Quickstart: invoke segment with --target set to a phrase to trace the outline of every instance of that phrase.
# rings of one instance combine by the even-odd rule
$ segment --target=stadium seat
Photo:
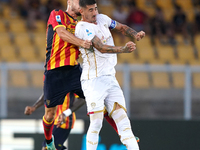
[[[119,71],[116,71],[116,78],[118,82],[121,87],[123,86],[123,72]]]
[[[37,87],[42,88],[43,86],[43,79],[44,71],[42,70],[32,70],[30,71],[29,71],[31,78],[31,83],[33,87],[36,87],[39,88]]]
[[[11,38],[9,33],[0,33],[0,46],[11,45]]]
[[[192,66],[200,66],[200,59],[196,59],[194,60],[190,60],[189,64]]]
[[[170,61],[175,59],[173,47],[171,46],[162,45],[155,47],[157,48],[158,56],[159,59],[162,60],[170,62]]]
[[[193,80],[193,87],[198,88],[200,88],[200,73],[193,73],[192,78],[193,78],[192,82]]]
[[[0,50],[1,54],[0,52],[1,60],[1,61],[12,62],[19,62],[19,59],[16,52],[16,48],[14,46],[8,45],[5,45],[3,46],[0,47],[1,52]]]
[[[14,39],[15,43],[18,47],[30,46],[34,45],[31,43],[31,39],[29,34],[27,33],[19,33],[14,35]]]
[[[194,8],[187,8],[189,9],[184,9],[185,14],[186,12],[187,20],[188,22],[193,23],[195,16],[195,12]]]
[[[147,72],[132,72],[131,75],[131,86],[134,88],[149,88],[150,86],[150,84],[148,74]]]
[[[11,17],[11,7],[9,5],[3,4],[2,7],[2,13],[3,17],[7,19]]]
[[[172,73],[173,87],[176,88],[184,88],[185,80],[185,74],[180,72],[175,72],[177,73]]]
[[[32,46],[25,46],[23,47],[19,47],[19,55],[21,59],[21,61],[30,62],[39,62],[39,61],[37,57],[35,48]]]
[[[43,47],[41,46],[39,47],[37,47],[37,51],[38,57],[37,56],[38,61],[43,62],[45,61],[46,51],[46,49],[44,45]]]
[[[157,0],[155,1],[156,5],[157,5],[163,9],[169,9],[173,8],[173,5],[172,0]]]
[[[152,60],[155,59],[154,50],[151,44],[151,40],[149,36],[145,36],[145,38],[144,38],[140,41],[135,42],[136,44],[136,49],[138,53],[139,59],[146,60],[144,61],[148,60]]]
[[[133,63],[135,59],[134,52],[132,53],[125,53],[116,55],[118,56],[118,63]]]
[[[34,39],[35,40],[33,40],[35,45],[41,47],[45,47],[46,45],[46,34],[44,33],[34,33],[33,35]]]
[[[10,70],[9,72],[9,76],[8,85],[14,87],[27,87],[29,84],[28,76],[26,71],[18,70]]]
[[[6,26],[3,20],[0,19],[0,34],[7,32],[6,31]]]
[[[200,56],[200,41],[199,43],[200,39],[200,34],[197,34],[194,39],[195,44],[199,53]]]
[[[99,13],[102,13],[108,15],[110,17],[112,17],[112,13],[114,9],[114,5],[99,5]]]
[[[39,20],[37,21],[36,22],[36,30],[35,28],[34,32],[43,33],[45,34],[46,30],[46,26],[47,26],[46,22],[42,21],[44,20]]]
[[[21,19],[16,19],[18,20],[10,20],[9,23],[9,27],[11,28],[9,28],[12,33],[23,33],[27,32],[27,29],[25,21]]]
[[[182,7],[184,9],[189,9],[193,8],[192,0],[175,0],[175,3]]]
[[[172,65],[184,65],[188,63],[187,61],[178,59],[174,59],[176,60],[171,60],[168,62]]]
[[[142,48],[137,48],[138,55],[139,59],[146,61],[150,61],[155,59],[154,50],[153,52],[153,47],[151,46],[149,47],[144,48],[140,49]]]
[[[187,45],[179,44],[177,45],[178,57],[180,60],[188,61],[189,63],[190,60],[194,60],[194,54],[193,47],[191,45]]]
[[[158,88],[169,88],[170,86],[169,78],[168,73],[164,72],[152,72],[152,83],[153,87]]]

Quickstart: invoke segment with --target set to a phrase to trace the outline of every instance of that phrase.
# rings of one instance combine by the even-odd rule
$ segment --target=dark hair
[[[96,0],[79,0],[79,3],[80,7],[86,7],[87,5],[91,5],[96,4]]]

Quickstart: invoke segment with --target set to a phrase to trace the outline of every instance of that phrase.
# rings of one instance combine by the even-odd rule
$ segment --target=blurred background
[[[174,150],[185,149],[199,150],[200,132],[200,0],[98,0],[99,12],[107,15],[118,22],[126,24],[137,31],[143,30],[146,34],[145,38],[138,42],[122,35],[116,32],[112,32],[116,46],[120,46],[131,40],[135,42],[137,48],[133,53],[127,54],[118,54],[118,64],[116,67],[117,72],[116,76],[124,92],[127,103],[128,114],[131,119],[134,131],[142,139],[140,143],[141,149],[148,149],[161,150],[169,149]],[[43,89],[43,66],[45,58],[45,54],[46,22],[51,11],[56,8],[61,9],[65,11],[67,6],[67,0],[0,0],[0,149],[5,150],[34,150],[38,144],[35,140],[39,137],[43,138],[40,120],[44,113],[44,108],[40,108],[30,116],[23,115],[25,106],[33,104],[42,93]],[[88,123],[88,118],[86,114],[86,107],[84,106],[76,112],[77,118],[84,122],[86,130]],[[35,137],[26,141],[13,138],[22,135],[15,135],[16,132],[25,133],[29,132]],[[113,150],[111,145],[116,140],[109,144],[105,139],[104,143],[108,150]],[[102,141],[107,131],[107,123],[105,128],[102,132]],[[73,138],[77,139],[78,132],[73,131],[77,134],[72,135],[72,141],[67,143],[73,143]],[[79,135],[81,139],[86,131],[82,130]],[[109,139],[113,133],[109,136],[105,136]],[[180,143],[173,142],[178,140]],[[32,128],[26,128],[30,126],[30,123]],[[19,128],[16,128],[16,123]]]

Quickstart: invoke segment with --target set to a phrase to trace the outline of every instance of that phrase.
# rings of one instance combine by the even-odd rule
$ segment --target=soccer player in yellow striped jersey
[[[78,10],[79,8],[79,0],[67,0],[67,9],[65,12],[61,10],[56,9],[51,12],[47,23],[46,38],[46,55],[45,68],[44,77],[45,75],[44,84],[44,102],[46,106],[45,111],[43,118],[43,122],[44,134],[46,142],[47,148],[49,150],[56,150],[54,143],[54,138],[52,137],[52,133],[54,125],[54,120],[55,114],[57,110],[57,106],[63,104],[63,101],[67,93],[71,92],[77,94],[80,98],[84,98],[84,96],[81,88],[80,77],[82,69],[81,68],[77,61],[79,53],[78,45],[85,48],[90,48],[92,42],[88,40],[83,40],[78,38],[74,36],[75,28],[77,22],[77,18],[80,14]]]
[[[57,128],[58,118],[59,115],[64,111],[70,108],[73,104],[74,103],[74,99],[75,95],[72,93],[68,93],[66,96],[62,105],[58,105],[57,107],[58,107],[56,112],[54,124],[53,133],[55,140],[55,146],[57,150],[63,150],[67,149],[63,144],[67,139],[69,135],[71,130],[74,126],[74,125],[76,118],[75,113],[72,113],[70,116],[66,117],[65,121],[62,125]],[[26,106],[24,114],[29,115],[33,113],[36,109],[45,104],[44,103],[43,94],[36,102],[33,106]],[[46,142],[44,139],[42,150],[46,150]],[[77,99],[77,94],[76,97]]]

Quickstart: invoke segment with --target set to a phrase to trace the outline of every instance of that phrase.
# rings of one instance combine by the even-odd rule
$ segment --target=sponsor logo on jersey
[[[56,15],[56,20],[57,22],[61,22],[61,18],[60,15]]]
[[[87,28],[86,31],[86,32],[88,36],[92,34]]]

